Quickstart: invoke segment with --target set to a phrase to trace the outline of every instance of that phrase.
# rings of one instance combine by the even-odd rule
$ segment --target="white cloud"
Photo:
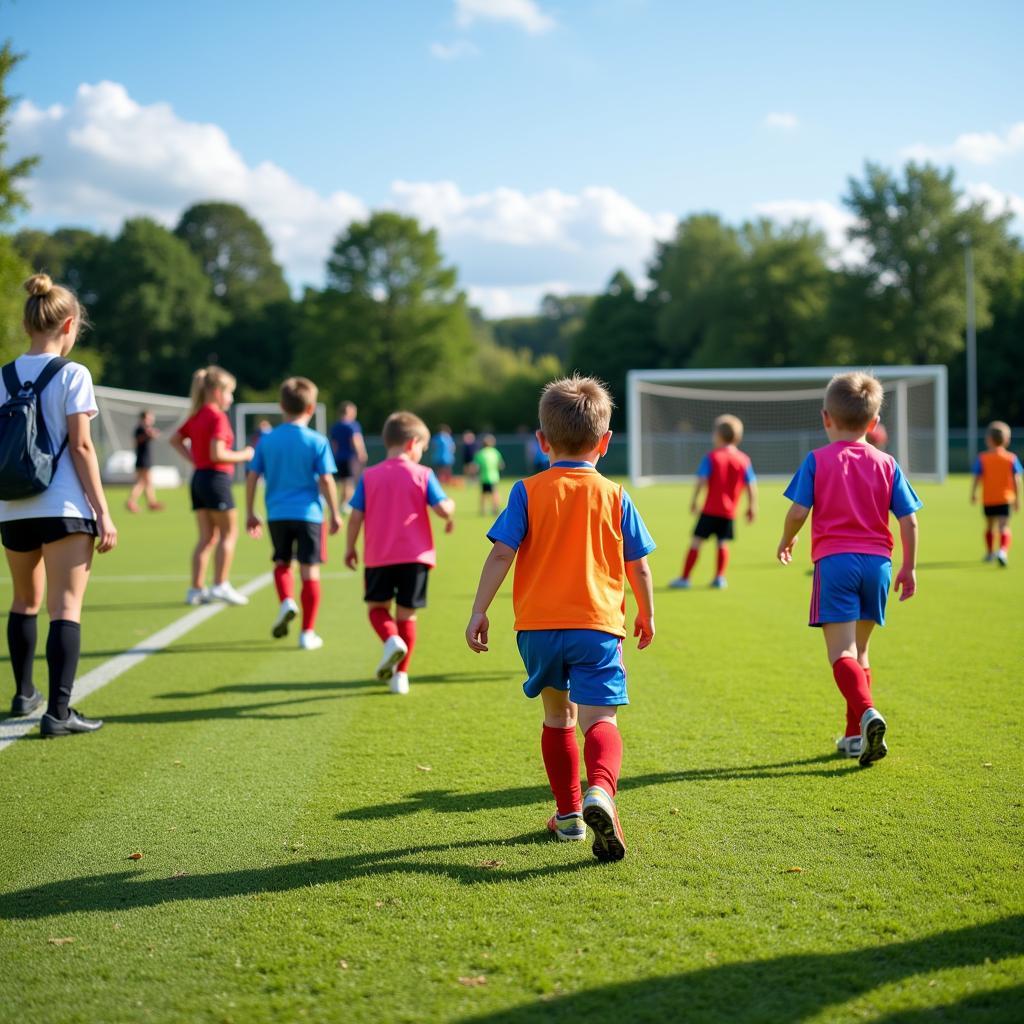
[[[476,56],[480,52],[478,47],[468,40],[460,39],[448,44],[437,42],[431,43],[429,48],[431,55],[440,60],[451,61],[466,57]]]
[[[553,17],[543,11],[534,0],[455,0],[455,14],[456,24],[462,28],[467,28],[479,20],[504,21],[516,25],[531,34],[542,34],[554,28],[556,23]]]
[[[849,242],[848,231],[856,221],[853,215],[828,200],[780,200],[758,203],[754,205],[755,213],[783,224],[805,221],[820,229],[825,236],[827,245],[833,251],[835,263],[849,265],[863,262],[864,257],[862,245],[858,242]]]
[[[469,286],[467,291],[470,304],[484,310],[490,318],[501,318],[536,313],[544,296],[551,294],[561,296],[572,294],[573,288],[565,281],[550,281],[537,284],[508,287],[495,287]]]
[[[908,147],[903,152],[903,156],[909,159],[927,161],[961,160],[969,163],[987,165],[1024,150],[1024,120],[1011,125],[1002,135],[996,132],[976,132],[960,134],[950,145],[936,147],[920,144]]]
[[[797,115],[790,112],[770,112],[765,117],[762,123],[764,127],[785,132],[793,132],[798,128],[800,123]]]
[[[1008,212],[1016,218],[1024,220],[1024,197],[1011,192],[1004,191],[988,183],[969,183],[964,187],[965,196],[970,200],[983,203],[988,214],[994,217]]]

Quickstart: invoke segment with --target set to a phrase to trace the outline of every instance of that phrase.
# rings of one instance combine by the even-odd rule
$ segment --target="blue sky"
[[[108,0],[85,4],[0,0],[0,33],[28,54],[10,84],[25,100],[12,125],[12,149],[42,153],[26,224],[80,223],[113,231],[125,216],[144,212],[171,224],[187,203],[209,197],[239,200],[265,223],[293,282],[318,282],[332,237],[353,217],[384,205],[406,210],[435,225],[470,294],[494,313],[530,307],[545,289],[599,288],[619,264],[640,275],[654,245],[680,215],[711,208],[736,221],[758,214],[813,217],[840,249],[846,220],[840,202],[847,178],[869,158],[895,167],[913,154],[953,165],[971,193],[1024,214],[1024,3],[695,3],[660,0],[370,0],[364,2],[193,0],[145,5]]]

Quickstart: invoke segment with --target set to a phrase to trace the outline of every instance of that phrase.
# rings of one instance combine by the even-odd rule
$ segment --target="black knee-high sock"
[[[37,616],[13,612],[9,614],[7,626],[7,637],[8,647],[14,679],[18,695],[28,697],[33,691],[33,663],[37,642]]]
[[[73,685],[78,665],[80,653],[80,624],[69,620],[53,620],[50,624],[46,649],[46,653],[49,675],[48,714],[61,719],[67,718]]]

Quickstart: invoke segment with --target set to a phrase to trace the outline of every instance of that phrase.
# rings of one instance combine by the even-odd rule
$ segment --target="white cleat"
[[[389,686],[390,692],[399,695],[407,695],[409,692],[409,678],[407,673],[396,671],[392,674]]]
[[[300,633],[299,640],[299,648],[303,650],[317,650],[324,646],[324,640],[312,630],[305,630]]]
[[[234,588],[229,582],[212,586],[209,592],[209,600],[214,601],[222,601],[228,604],[238,606],[248,605],[249,599]]]
[[[406,643],[397,635],[393,635],[384,643],[382,656],[376,670],[376,675],[379,680],[385,680],[392,676],[393,670],[404,658],[408,651]]]
[[[836,740],[836,744],[837,752],[841,755],[850,758],[859,758],[862,751],[862,737],[858,734],[847,736]]]
[[[185,600],[186,605],[196,607],[208,603],[210,599],[208,588],[188,588]]]
[[[1005,568],[1008,564],[1008,556],[1005,550],[1001,549],[996,554],[996,560],[1000,566]]]
[[[289,626],[291,622],[298,614],[298,606],[293,598],[285,598],[280,605],[278,614],[272,627],[272,636],[275,638],[282,638],[286,636],[289,630]]]

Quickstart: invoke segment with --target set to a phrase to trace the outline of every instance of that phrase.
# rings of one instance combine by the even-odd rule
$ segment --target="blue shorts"
[[[617,636],[591,629],[565,629],[561,630],[526,630],[517,633],[517,644],[529,677],[522,687],[528,697],[537,697],[546,686],[568,693],[574,703],[592,706],[615,706],[628,704],[625,670],[622,659],[622,640]]]
[[[884,625],[886,604],[891,581],[892,569],[891,560],[885,556],[847,553],[823,557],[815,563],[810,607],[809,626],[820,626],[824,624],[868,620]]]

